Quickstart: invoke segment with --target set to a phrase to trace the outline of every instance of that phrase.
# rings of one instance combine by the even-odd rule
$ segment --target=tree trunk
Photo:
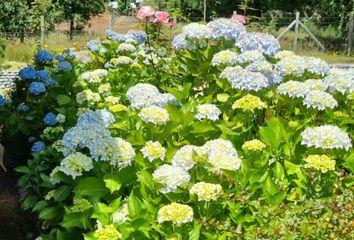
[[[75,28],[74,27],[74,21],[72,18],[70,21],[70,30],[69,35],[71,42],[73,40],[73,36]]]

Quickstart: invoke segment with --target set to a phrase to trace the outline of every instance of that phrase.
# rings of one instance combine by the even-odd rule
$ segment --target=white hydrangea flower
[[[78,176],[82,175],[84,171],[89,171],[93,168],[93,164],[92,159],[85,155],[79,152],[73,154],[71,154],[66,157],[61,161],[60,165],[59,170],[65,174],[72,177],[74,179]]]
[[[108,71],[105,69],[96,69],[96,70],[85,72],[81,75],[81,78],[89,83],[100,83],[104,77],[106,77],[108,75]]]
[[[142,153],[145,158],[149,158],[147,159],[151,162],[155,159],[157,159],[164,160],[165,156],[166,150],[158,141],[152,142],[154,141],[147,141],[145,145],[141,150]]]
[[[261,51],[257,50],[252,50],[243,52],[239,55],[235,56],[235,58],[231,60],[231,64],[232,63],[246,64],[255,62],[266,61],[266,59]]]
[[[301,144],[309,147],[313,147],[327,149],[342,149],[349,150],[352,146],[351,141],[347,133],[343,131],[338,127],[333,125],[322,125],[324,126],[306,128],[304,132],[301,133],[302,139]]]
[[[216,105],[212,104],[202,104],[197,106],[197,113],[195,116],[195,118],[199,120],[204,119],[213,120],[211,121],[216,121],[219,119],[219,115],[222,113],[221,111]]]
[[[294,57],[297,55],[292,51],[287,50],[283,50],[279,52],[275,55],[275,59],[276,58],[280,60],[285,59],[283,58]]]
[[[128,89],[127,94],[126,92],[126,97],[130,102],[133,107],[136,108],[140,109],[144,107],[154,106],[163,107],[167,104],[169,103],[174,104],[178,103],[177,102],[176,98],[172,95],[168,93],[160,93],[158,89],[153,85],[145,83],[140,83]]]
[[[115,223],[121,224],[128,220],[129,218],[129,214],[128,205],[129,204],[125,203],[113,214],[112,219],[114,224]]]
[[[104,83],[106,84],[101,84],[98,88],[98,93],[102,94],[105,93],[109,92],[111,89],[111,85],[108,83]]]
[[[118,155],[117,158],[113,158],[110,160],[110,164],[113,166],[124,167],[131,165],[132,162],[136,155],[135,151],[131,144],[123,139],[121,138],[114,138],[114,140],[116,144],[116,155]]]
[[[237,66],[235,67],[228,67],[225,69],[223,71],[220,75],[221,78],[224,78],[228,80],[231,85],[233,89],[250,90],[259,91],[263,89],[268,87],[269,85],[268,79],[261,73],[257,72],[251,72],[242,68],[243,67]]]
[[[60,113],[56,116],[56,121],[59,123],[64,123],[66,120],[66,116]]]
[[[242,161],[238,156],[237,153],[236,149],[235,149],[230,141],[222,139],[214,139],[216,140],[211,140],[204,144],[201,151],[202,154],[207,154],[208,156],[208,162],[213,166],[215,170],[228,170],[233,171],[237,170],[241,167]]]
[[[142,109],[138,115],[144,122],[148,123],[152,123],[156,125],[165,125],[169,120],[169,115],[166,109],[155,106],[149,106],[151,107],[146,107]]]
[[[323,91],[316,90],[312,90],[308,92],[305,97],[303,103],[305,106],[314,108],[319,110],[323,110],[326,108],[334,109],[334,108],[338,106],[338,104],[337,102],[332,95]]]
[[[305,87],[306,92],[313,91],[311,90],[325,91],[327,90],[327,86],[325,84],[322,80],[314,79],[309,79],[303,82],[304,89]]]
[[[209,39],[211,36],[211,30],[205,25],[197,23],[192,23],[185,25],[182,30],[182,34],[188,39]]]
[[[286,57],[282,58],[279,62],[276,63],[276,66],[278,70],[282,76],[295,76],[299,77],[303,75],[305,73],[306,69],[306,65],[304,64],[305,60],[304,61],[303,57],[296,56],[292,56],[290,57]]]
[[[133,52],[137,49],[136,48],[133,44],[129,43],[121,43],[118,47],[118,49],[117,47],[118,52]]]
[[[334,68],[329,71],[329,75],[323,79],[324,83],[331,93],[338,92],[339,92],[344,95],[345,94],[351,94],[354,90],[354,69],[338,69]]]
[[[304,57],[305,61],[303,64],[306,66],[306,70],[311,73],[320,75],[324,76],[325,75],[329,72],[330,68],[328,64],[324,61],[318,58],[312,57]]]
[[[185,146],[184,146],[178,150],[177,150],[172,159],[172,165],[180,167],[186,170],[187,171],[191,169],[195,165],[195,161],[193,159],[193,154],[194,152],[198,152],[199,148],[199,147],[191,145],[187,145]]]
[[[82,104],[87,103],[88,105],[92,105],[100,101],[101,99],[100,95],[97,93],[92,92],[90,89],[87,89],[81,92],[77,93],[76,97],[76,101],[80,104]]]
[[[294,81],[290,81],[280,84],[277,88],[277,93],[284,95],[286,95],[292,98],[303,98],[306,94],[306,92],[304,86],[302,82]]]
[[[228,65],[231,64],[232,60],[238,55],[237,53],[229,50],[224,50],[217,53],[213,56],[212,63],[213,66],[216,66],[224,64]]]
[[[160,192],[164,194],[175,191],[177,188],[184,184],[189,182],[190,178],[190,176],[187,171],[180,167],[165,164],[157,168],[153,173],[153,178],[165,186],[164,188],[160,189]]]
[[[268,79],[269,83],[271,86],[277,84],[278,84],[283,81],[283,78],[282,77],[276,69],[274,65],[266,61],[257,61],[252,63],[246,67],[246,70],[253,72],[259,72],[263,74]]]

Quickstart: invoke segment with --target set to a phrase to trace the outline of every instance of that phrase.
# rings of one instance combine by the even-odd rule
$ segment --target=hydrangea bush
[[[41,239],[84,239],[88,240],[121,239],[304,239],[330,238],[350,239],[348,233],[353,233],[352,195],[354,179],[354,153],[352,148],[354,75],[352,70],[330,69],[326,62],[319,59],[297,56],[292,52],[280,50],[280,45],[274,37],[266,34],[247,33],[243,25],[230,19],[219,19],[206,24],[192,23],[184,27],[181,34],[174,38],[172,53],[150,43],[146,33],[129,33],[124,35],[108,31],[104,39],[89,41],[88,46],[89,51],[64,53],[61,57],[50,57],[49,53],[37,52],[35,66],[21,70],[19,83],[23,91],[8,104],[5,97],[0,98],[1,111],[17,107],[17,101],[22,103],[19,113],[38,133],[32,148],[33,158],[28,161],[28,165],[16,168],[23,175],[18,184],[29,193],[22,203],[24,208],[37,213],[42,225]],[[156,17],[150,8],[140,13],[145,20]],[[322,210],[333,200],[338,207]],[[317,229],[311,230],[313,222],[321,219]],[[327,221],[332,227],[322,227]],[[38,74],[47,70],[50,74]]]

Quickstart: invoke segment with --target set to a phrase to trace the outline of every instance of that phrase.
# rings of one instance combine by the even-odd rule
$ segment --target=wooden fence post
[[[354,14],[353,11],[350,15],[348,27],[348,56],[350,56],[352,52],[353,47],[354,35]]]
[[[206,7],[207,3],[207,0],[204,0],[204,4],[203,9],[204,7],[203,11],[203,15],[205,15],[203,17],[205,23],[206,20],[206,13],[207,5]]]
[[[295,28],[294,43],[294,52],[296,52],[298,43],[298,39],[299,27],[299,21],[300,13],[298,12],[296,12]]]
[[[41,49],[44,49],[45,41],[45,22],[44,15],[41,15],[40,20],[40,33],[41,31],[40,45]]]

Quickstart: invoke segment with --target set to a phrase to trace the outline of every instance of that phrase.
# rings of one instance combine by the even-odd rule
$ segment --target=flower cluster
[[[41,82],[31,82],[28,88],[28,90],[31,94],[36,95],[36,96],[41,94],[45,92],[46,90],[46,89],[45,85]]]
[[[107,70],[103,69],[96,69],[96,70],[84,72],[81,76],[82,79],[89,83],[100,83],[103,78],[107,76],[108,72]]]
[[[196,163],[193,159],[193,157],[194,153],[198,151],[201,148],[196,146],[191,145],[187,145],[185,146],[184,146],[178,150],[177,150],[172,159],[172,165],[175,166],[181,167],[187,171],[191,169],[195,164]]]
[[[148,141],[145,145],[141,150],[142,153],[145,158],[149,158],[148,159],[150,162],[156,159],[164,160],[165,156],[166,150],[160,143],[156,141],[157,142]]]
[[[34,152],[40,152],[44,150],[46,146],[42,141],[36,141],[38,142],[34,142],[34,144],[32,146],[31,151]]]
[[[44,117],[43,122],[48,126],[55,126],[57,123],[57,115],[55,115],[55,114],[51,112],[49,113]]]
[[[262,151],[265,147],[266,149],[266,145],[261,141],[257,139],[255,139],[253,140],[247,141],[242,145],[242,149],[247,152],[251,152]]]
[[[142,83],[140,83],[130,88],[129,88],[126,94],[127,99],[128,99],[133,107],[139,109],[145,107],[155,106],[162,107],[169,103],[174,104],[178,103],[177,102],[176,98],[172,95],[167,93],[160,93],[158,89],[154,86],[150,84]]]
[[[309,155],[309,156],[305,158],[305,163],[306,161],[305,168],[313,168],[319,170],[324,173],[331,170],[335,170],[335,160],[332,159],[326,155]]]
[[[122,238],[122,234],[113,226],[115,225],[111,225],[97,229],[94,233],[94,235],[95,239],[100,240],[118,240]]]
[[[193,210],[190,206],[182,204],[176,203],[171,203],[171,204],[164,206],[158,210],[158,222],[160,223],[168,221],[170,221],[175,224],[182,224],[190,222],[194,221],[193,220]]]
[[[165,125],[169,120],[169,115],[166,109],[159,107],[155,106],[152,106],[148,107],[142,108],[140,112],[139,111],[139,116],[143,121],[147,123],[151,123],[157,125]]]
[[[237,66],[235,67],[228,67],[223,70],[223,71],[220,75],[221,78],[224,78],[228,80],[231,85],[233,89],[250,90],[259,91],[263,89],[268,87],[269,85],[268,79],[261,73],[257,72],[251,72],[242,68],[243,67]]]
[[[207,202],[216,200],[222,195],[223,191],[222,186],[219,184],[214,184],[202,182],[198,182],[192,186],[189,192],[191,193],[189,194],[196,194],[197,196],[199,201],[207,201]]]
[[[354,90],[354,71],[353,69],[349,70],[335,69],[331,69],[328,76],[323,79],[324,85],[328,88],[331,93],[335,92],[339,92],[342,94],[351,94]]]
[[[97,161],[106,161],[115,167],[125,167],[130,165],[135,156],[134,148],[127,142],[120,138],[113,138],[107,128],[110,124],[114,122],[114,118],[113,115],[105,110],[101,110],[96,112],[89,111],[80,115],[76,126],[68,130],[63,137],[63,148],[62,152],[66,156],[80,149],[88,149],[90,153],[91,158]]]
[[[235,101],[233,105],[232,106],[233,109],[241,109],[244,111],[251,111],[251,112],[257,109],[263,109],[267,107],[267,106],[264,102],[263,103],[259,97],[248,94]]]
[[[65,175],[72,176],[73,180],[77,177],[82,175],[84,171],[89,171],[94,168],[93,167],[93,163],[92,159],[85,155],[79,152],[72,154],[70,154],[62,160],[61,165],[60,163],[59,171],[63,172]]]
[[[290,55],[289,57],[284,57],[276,64],[278,69],[282,76],[294,76],[299,77],[303,75],[303,74],[307,72],[323,76],[328,73],[329,69],[329,68],[328,64],[324,61],[320,59],[312,57],[306,57],[294,56]]]
[[[266,59],[261,51],[257,50],[251,50],[243,52],[239,55],[236,55],[234,59],[231,60],[231,63],[246,64],[257,62],[262,62],[266,61]]]
[[[338,106],[337,102],[332,95],[323,91],[317,90],[311,90],[313,91],[309,91],[306,95],[303,102],[305,106],[314,108],[319,110],[323,110],[327,108],[333,109],[334,108]]]
[[[53,55],[49,52],[45,50],[42,50],[38,51],[35,55],[35,60],[37,63],[44,64],[48,64],[52,62],[53,60]]]
[[[160,192],[165,194],[166,193],[172,192],[176,190],[176,189],[184,184],[189,182],[190,178],[190,176],[188,172],[182,168],[178,166],[174,166],[165,164],[160,166],[153,172],[153,178],[164,186],[164,187],[160,189]]]
[[[87,103],[89,105],[93,105],[101,100],[99,93],[92,92],[90,89],[87,89],[81,92],[77,93],[76,98],[77,103],[82,104],[80,105]]]
[[[342,149],[349,150],[352,146],[351,141],[347,133],[346,133],[336,126],[330,125],[322,125],[324,126],[306,128],[301,134],[302,138],[301,144],[310,147],[322,148],[327,149]]]
[[[210,30],[210,37],[213,39],[223,38],[226,40],[235,40],[239,38],[246,33],[245,27],[240,23],[236,21],[232,21],[231,19],[219,18],[221,19],[217,19],[210,22],[206,25]]]
[[[240,48],[242,52],[254,50],[258,50],[266,55],[273,56],[279,52],[280,50],[280,44],[278,40],[273,36],[269,34],[263,33],[257,33],[251,32],[253,33],[248,33],[241,35],[243,36],[236,40],[236,46]]]
[[[213,121],[215,121],[219,119],[219,115],[221,114],[221,110],[216,106],[213,104],[202,104],[197,106],[197,113],[195,116],[195,118],[199,120],[203,119],[207,119]]]
[[[213,169],[217,171],[222,170],[228,170],[233,171],[237,170],[241,167],[242,161],[238,156],[236,150],[230,141],[222,139],[214,139],[216,140],[211,140],[205,143],[201,149],[201,154],[207,154],[207,161],[212,165]]]
[[[86,199],[81,198],[79,199],[74,199],[74,204],[70,209],[71,212],[76,213],[81,213],[86,211],[92,208],[93,207],[91,203],[91,202]]]
[[[237,53],[230,50],[224,50],[217,53],[213,56],[212,63],[213,66],[224,65],[224,64],[227,65],[231,64],[232,60],[238,55]]]

